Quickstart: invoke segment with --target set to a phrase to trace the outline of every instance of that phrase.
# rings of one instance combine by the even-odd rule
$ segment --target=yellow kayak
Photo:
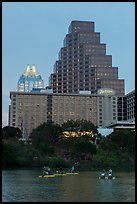
[[[52,178],[56,176],[53,174],[49,175],[43,175],[37,176],[40,178]]]
[[[47,175],[41,175],[37,177],[42,178],[53,178],[57,176],[65,176],[70,174],[71,175],[78,175],[80,173],[74,172],[75,173],[70,172],[66,172],[68,173],[58,174],[59,173]]]
[[[74,172],[68,172],[65,174],[69,174],[72,175],[70,174],[74,175],[72,174],[77,175],[80,173],[76,172],[72,173]]]
[[[60,174],[61,173],[57,173],[53,175],[58,176],[66,176],[68,174],[64,173]]]

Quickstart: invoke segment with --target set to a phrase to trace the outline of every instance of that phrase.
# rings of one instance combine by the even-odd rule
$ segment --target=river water
[[[80,175],[73,175],[59,176],[52,178],[38,178],[38,175],[42,174],[41,170],[2,170],[2,202],[135,202],[135,176],[134,172],[114,172],[115,180],[106,180],[98,179],[98,172],[90,171],[83,171],[78,174]]]

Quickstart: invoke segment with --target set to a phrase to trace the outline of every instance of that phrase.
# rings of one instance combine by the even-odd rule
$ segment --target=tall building
[[[94,22],[84,21],[72,21],[68,29],[68,33],[65,37],[64,41],[63,46],[60,50],[58,58],[59,58],[55,63],[53,72],[49,78],[49,84],[52,89],[54,93],[79,93],[79,91],[91,91],[92,94],[97,92],[98,89],[103,88],[110,88],[115,90],[116,95],[125,95],[124,79],[118,79],[118,67],[112,67],[112,56],[106,54],[106,44],[100,42],[100,33],[94,31]]]
[[[36,69],[35,65],[32,66],[32,68],[30,68],[30,65],[28,65],[26,70],[20,77],[18,81],[18,91],[21,92],[28,92],[32,91],[33,88],[44,88],[44,83],[41,76]]]
[[[10,92],[11,105],[10,106],[10,112],[9,116],[10,116],[9,122],[10,122],[9,126],[17,127],[21,129],[24,138],[28,138],[33,129],[37,127],[41,124],[45,122],[53,122],[57,124],[61,125],[69,120],[74,120],[83,119],[92,122],[95,126],[100,127],[105,127],[110,125],[114,121],[120,120],[119,115],[119,111],[118,107],[119,97],[123,101],[125,96],[121,97],[115,95],[115,91],[110,89],[100,89],[97,94],[93,94],[84,91],[78,94],[74,93],[65,93],[67,94],[59,93],[50,93],[42,91],[38,92]],[[120,115],[123,108],[121,106]]]

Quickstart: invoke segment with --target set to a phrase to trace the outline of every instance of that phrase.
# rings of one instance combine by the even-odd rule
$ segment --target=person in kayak
[[[55,172],[58,174],[62,174],[63,172],[63,170],[61,166],[58,171]]]
[[[48,167],[48,173],[50,176],[51,172],[50,167]]]
[[[43,169],[43,176],[47,174],[48,168],[49,167],[44,166]]]
[[[112,176],[112,169],[110,168],[108,172],[108,178],[110,178],[111,180]]]
[[[75,172],[78,172],[78,163],[79,165],[78,160],[77,163],[76,161],[74,165],[75,167]]]
[[[44,165],[43,170],[43,175],[47,175],[51,174],[50,169],[48,166],[46,168]]]
[[[105,174],[106,175],[105,169],[101,172],[101,176],[100,174],[101,178],[105,178]]]
[[[63,170],[61,166],[59,169],[59,173],[62,174],[63,172]]]
[[[75,168],[76,167],[72,166],[71,171],[71,173],[74,173],[75,172]]]

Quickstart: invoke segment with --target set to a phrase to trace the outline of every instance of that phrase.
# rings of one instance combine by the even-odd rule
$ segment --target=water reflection
[[[41,172],[38,170],[7,170],[2,172],[2,198],[3,202],[63,202],[131,202],[135,201],[135,177],[134,173],[116,173],[116,180],[106,180],[98,179],[98,172],[82,172],[78,175],[59,176],[55,178],[43,179],[45,178],[38,178]]]

